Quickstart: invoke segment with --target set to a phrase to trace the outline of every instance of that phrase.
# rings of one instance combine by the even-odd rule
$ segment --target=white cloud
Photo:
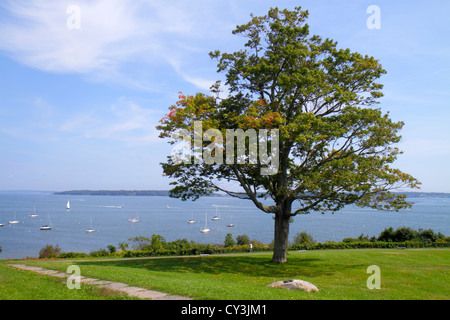
[[[131,6],[125,7],[123,1],[107,0],[93,2],[79,1],[81,29],[69,29],[65,23],[70,17],[65,10],[73,3],[66,1],[51,1],[37,0],[32,2],[26,1],[6,2],[4,6],[17,18],[10,23],[2,23],[0,36],[3,49],[13,52],[16,59],[25,64],[45,71],[58,72],[84,73],[109,68],[143,48],[125,46],[125,42],[131,40],[132,35],[137,34],[138,22],[133,17],[133,11],[137,9]]]
[[[126,65],[130,63],[150,67],[157,67],[164,63],[170,64],[170,59],[187,59],[185,47],[190,46],[194,49],[202,45],[202,40],[212,36],[219,36],[216,30],[224,26],[208,11],[213,10],[208,2],[198,3],[195,7],[206,9],[192,10],[190,3],[183,1],[173,1],[169,2],[136,0],[131,1],[115,0],[60,0],[56,1],[42,0],[27,1],[23,0],[4,0],[0,6],[5,11],[1,15],[6,17],[0,24],[0,50],[6,51],[12,58],[28,66],[48,72],[81,74],[98,81],[113,81],[147,90],[154,86],[151,80],[143,81],[127,73]],[[67,8],[72,5],[78,6],[79,12],[80,29],[69,29],[66,21],[73,18],[71,13],[67,14]],[[205,80],[197,76],[188,75],[177,69],[176,71],[187,81],[202,88],[205,88]]]

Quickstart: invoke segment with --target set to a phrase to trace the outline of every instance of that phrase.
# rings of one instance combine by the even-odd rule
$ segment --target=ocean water
[[[273,238],[273,222],[272,215],[261,212],[248,201],[225,197],[205,197],[194,202],[190,201],[185,202],[167,197],[97,196],[72,196],[54,195],[50,193],[15,193],[0,193],[0,224],[5,224],[0,229],[0,246],[3,250],[0,254],[0,259],[37,257],[41,249],[48,244],[57,245],[64,251],[90,252],[111,245],[117,246],[121,242],[129,242],[130,238],[140,236],[150,237],[154,234],[159,234],[169,241],[185,238],[191,242],[222,244],[227,233],[232,233],[233,237],[244,234],[263,243],[270,243]],[[297,215],[290,227],[290,239],[298,232],[306,231],[318,242],[339,241],[346,237],[357,237],[362,233],[371,236],[378,236],[385,228],[406,226],[415,229],[430,229],[450,236],[450,198],[410,198],[415,204],[412,209],[398,212],[382,211],[349,206],[334,214],[313,213],[306,215]],[[204,234],[199,231],[206,223],[211,232]],[[40,227],[51,223],[52,230],[42,231]],[[128,219],[135,217],[135,213],[140,222],[130,223]],[[35,209],[39,216],[35,218],[28,217]],[[88,233],[84,231],[91,227],[91,219],[93,228],[96,232]],[[66,201],[70,201],[71,209],[66,211]],[[8,224],[13,219],[19,220],[19,224]],[[210,220],[216,214],[220,216],[220,220]],[[193,219],[198,223],[188,224],[186,220]],[[232,222],[235,227],[227,227]]]

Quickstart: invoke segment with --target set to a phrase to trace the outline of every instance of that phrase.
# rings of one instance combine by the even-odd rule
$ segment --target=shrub
[[[395,230],[391,227],[390,227],[381,232],[381,233],[377,240],[379,241],[398,242],[411,241],[415,240],[419,240],[419,237],[418,232],[408,227],[402,227]]]
[[[62,252],[59,256],[60,259],[66,259],[80,258],[84,258],[88,257],[88,254],[84,253],[76,252]]]
[[[42,259],[53,258],[57,258],[60,256],[61,250],[57,244],[54,248],[53,245],[47,245],[39,251],[39,258]]]
[[[234,239],[233,240],[232,235],[231,233],[227,233],[226,238],[225,236],[224,246],[227,247],[232,247],[236,245],[236,243]]]
[[[110,255],[108,251],[105,249],[98,249],[100,250],[90,252],[89,256],[90,255],[92,257],[103,257],[108,256]]]
[[[237,235],[236,242],[238,246],[243,245],[249,245],[250,243],[250,238],[246,235],[239,235],[238,237]]]
[[[418,236],[421,241],[435,242],[441,239],[445,238],[445,236],[441,233],[434,233],[434,231],[430,229],[425,230],[419,229],[418,232]]]
[[[135,243],[132,247],[133,249],[138,250],[145,250],[145,247],[149,245],[150,243],[150,239],[146,237],[140,236],[138,237],[130,238],[129,241],[131,241],[134,243]],[[128,245],[127,246],[128,248]]]
[[[163,250],[163,249],[166,244],[165,238],[160,235],[156,234],[155,233],[152,237],[150,245],[152,250],[157,252]]]
[[[315,243],[315,241],[311,235],[304,231],[303,232],[297,233],[294,238],[294,244],[301,244],[310,245]]]
[[[118,248],[119,247],[121,251],[126,251],[128,249],[129,245],[129,244],[125,242],[121,242],[118,244]]]
[[[371,237],[370,240],[368,235],[361,234],[358,238],[344,238],[342,241],[346,243],[357,242],[366,242],[364,241],[370,242],[368,241],[372,242],[377,241],[376,237]]]

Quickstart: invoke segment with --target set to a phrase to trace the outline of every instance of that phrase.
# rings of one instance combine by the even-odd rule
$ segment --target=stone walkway
[[[140,299],[163,300],[192,300],[192,299],[185,297],[173,295],[169,295],[165,293],[160,292],[137,287],[129,286],[128,284],[116,282],[100,280],[98,279],[84,277],[80,276],[80,283],[86,283],[90,285],[94,285],[101,288],[105,288],[114,291],[124,293],[130,296],[134,296]],[[68,278],[74,274],[65,273],[54,270],[49,270],[38,267],[23,265],[25,264],[10,264],[9,266],[19,269],[23,270],[32,271],[40,274],[47,275],[54,277],[64,278]]]

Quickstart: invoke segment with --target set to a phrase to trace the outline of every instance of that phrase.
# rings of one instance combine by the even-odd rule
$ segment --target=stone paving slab
[[[43,269],[39,267],[29,266],[21,264],[16,264],[18,265],[10,265],[13,266],[16,268],[23,269],[21,270],[37,271],[43,270]]]
[[[87,283],[89,284],[93,282],[100,281],[97,279],[93,278],[89,278],[81,277],[80,282],[81,283]]]
[[[148,299],[163,298],[167,296],[167,294],[165,293],[160,292],[151,290],[143,290],[133,293],[127,293],[128,295],[135,296],[141,299]]]
[[[190,298],[174,295],[172,295],[171,296],[157,297],[151,299],[153,300],[193,300]]]
[[[63,278],[67,278],[71,276],[70,274],[62,273],[57,273],[55,274],[51,274],[51,276],[56,277]]]
[[[164,300],[191,300],[193,299],[185,297],[174,295],[167,295],[166,293],[150,290],[143,288],[126,285],[128,284],[123,283],[108,281],[91,278],[80,277],[80,283],[86,283],[91,285],[95,285],[102,288],[106,288],[115,291],[124,293],[128,295],[137,297],[141,299]],[[42,274],[53,276],[61,278],[69,278],[72,274],[63,273],[58,271],[53,270],[49,270],[43,269],[39,267],[28,266],[23,264],[10,264],[9,266],[20,269],[30,271],[36,272]]]
[[[88,284],[93,285],[104,285],[112,283],[111,281],[98,280],[96,281],[91,282]]]
[[[124,287],[128,287],[130,285],[123,283],[113,282],[111,283],[102,285],[98,285],[98,287],[109,289],[115,291],[120,291],[118,290]]]
[[[35,272],[46,275],[51,275],[59,273],[58,271],[54,270],[36,270]]]

